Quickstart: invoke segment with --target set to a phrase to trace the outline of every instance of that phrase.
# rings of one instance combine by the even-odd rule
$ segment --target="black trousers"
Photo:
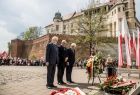
[[[113,75],[113,68],[109,67],[107,69],[108,73],[108,77],[114,76]]]
[[[47,67],[47,85],[49,86],[53,85],[55,73],[56,68],[56,64],[49,64]]]
[[[58,68],[57,79],[58,83],[60,83],[64,82],[63,79],[64,72],[65,68],[65,65],[58,65],[57,68]]]
[[[73,66],[67,66],[66,69],[66,77],[67,81],[71,81],[70,82],[72,81],[71,75],[72,77],[72,72]]]

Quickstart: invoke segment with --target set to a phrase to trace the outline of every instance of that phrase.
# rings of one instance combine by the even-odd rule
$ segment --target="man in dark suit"
[[[66,66],[67,55],[66,42],[67,44],[66,40],[62,40],[61,45],[59,47],[59,62],[57,66],[58,68],[57,78],[58,82],[59,85],[64,84],[66,84],[63,80],[64,71]]]
[[[47,85],[45,85],[49,88],[48,89],[55,88],[58,86],[54,86],[53,81],[54,83],[54,77],[56,68],[56,64],[58,64],[59,60],[58,52],[59,54],[58,49],[57,43],[58,41],[58,37],[54,36],[54,38],[53,36],[51,42],[47,45],[46,52],[46,58],[47,72]]]
[[[67,51],[68,60],[67,60],[66,73],[66,78],[68,83],[75,83],[71,80],[73,79],[71,78],[73,66],[75,62],[75,52],[76,44],[74,43],[72,43],[70,47]]]

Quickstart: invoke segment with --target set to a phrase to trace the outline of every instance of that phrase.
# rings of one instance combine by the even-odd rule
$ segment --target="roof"
[[[76,17],[82,15],[84,13],[80,12],[75,12],[71,13],[65,16],[63,16],[63,20],[68,20],[72,18],[72,17]]]
[[[91,6],[93,7],[89,7],[86,9],[82,10],[82,12],[89,10],[91,10],[99,8],[103,6],[109,6],[111,4],[108,2],[106,3],[101,3]]]
[[[82,12],[73,12],[69,14],[62,17],[63,21],[65,21],[71,19],[71,18],[80,16],[84,13]],[[52,22],[46,26],[45,27],[45,28],[50,26],[53,25],[54,22]]]
[[[53,22],[51,22],[51,23],[44,27],[45,28],[46,28],[53,25]]]

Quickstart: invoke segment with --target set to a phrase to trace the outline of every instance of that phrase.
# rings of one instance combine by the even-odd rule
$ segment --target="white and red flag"
[[[136,59],[136,64],[139,68],[140,66],[140,30],[138,28],[138,32],[137,36],[138,34],[137,41],[137,50],[136,53],[137,51],[136,56],[137,54]]]
[[[133,34],[133,54],[136,60],[136,46],[137,48],[136,43],[136,39],[134,31]]]
[[[118,38],[118,67],[121,67],[123,64],[123,57],[122,48],[122,44],[123,38],[122,37],[122,33],[120,31]]]
[[[123,19],[123,25],[122,29],[124,33],[125,46],[126,54],[126,58],[127,66],[131,66],[131,56],[130,52],[129,41],[128,37],[129,35],[129,31],[126,19],[127,18]]]

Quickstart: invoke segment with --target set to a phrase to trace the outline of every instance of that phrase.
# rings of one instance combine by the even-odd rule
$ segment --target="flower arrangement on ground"
[[[108,93],[118,95],[125,95],[129,90],[130,92],[131,87],[132,89],[136,83],[131,81],[125,81],[127,80],[122,77],[123,76],[116,77],[118,76],[110,76],[112,77],[108,77],[106,81],[102,84],[101,85],[101,89]]]
[[[83,93],[78,87],[76,88],[63,88],[56,91],[51,92],[51,94],[49,95],[85,95],[84,91]]]

